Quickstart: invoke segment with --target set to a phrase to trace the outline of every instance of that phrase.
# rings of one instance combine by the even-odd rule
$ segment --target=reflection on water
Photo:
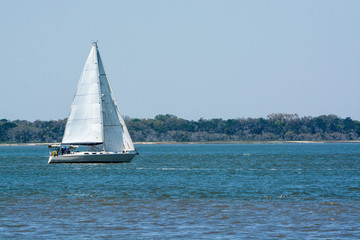
[[[18,146],[10,147],[0,146],[0,238],[147,238],[152,239],[167,238],[261,238],[360,238],[360,144],[260,144],[226,145],[138,145],[140,155],[130,164],[67,164],[51,165],[47,164],[47,147],[35,146]]]

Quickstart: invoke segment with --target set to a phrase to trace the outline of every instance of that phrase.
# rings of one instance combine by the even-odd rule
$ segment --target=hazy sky
[[[90,50],[92,41],[97,39],[104,66],[123,115],[141,118],[153,118],[156,114],[170,113],[186,119],[213,118],[264,117],[272,113],[296,113],[302,116],[316,116],[324,114],[333,114],[360,120],[360,1],[303,0],[293,1],[220,0],[216,1],[207,0],[95,1],[0,0],[0,118],[34,120],[64,119],[68,116],[70,107],[83,66]]]

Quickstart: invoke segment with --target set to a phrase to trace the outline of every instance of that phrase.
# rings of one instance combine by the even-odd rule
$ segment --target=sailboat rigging
[[[137,153],[130,136],[125,123],[120,113],[119,108],[107,77],[102,62],[97,44],[97,42],[93,42],[91,50],[83,69],[71,107],[70,114],[67,121],[63,138],[61,144],[55,144],[49,145],[50,152],[49,163],[102,163],[125,162],[130,162]]]

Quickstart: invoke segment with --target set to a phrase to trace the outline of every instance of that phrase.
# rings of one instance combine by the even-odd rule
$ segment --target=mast
[[[95,41],[92,43],[94,47],[95,45],[96,51],[96,59],[97,67],[98,85],[99,90],[100,108],[100,114],[102,122],[101,127],[102,133],[104,137],[104,121],[103,116],[102,99],[101,87],[100,80],[99,62],[99,53],[97,43],[97,41]],[[105,141],[103,141],[103,144],[102,148],[105,152]]]

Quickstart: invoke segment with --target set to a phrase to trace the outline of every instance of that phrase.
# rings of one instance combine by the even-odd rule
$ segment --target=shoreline
[[[273,144],[294,143],[300,143],[304,144],[315,143],[360,143],[360,140],[340,140],[338,141],[331,140],[327,141],[224,141],[202,142],[176,142],[172,141],[156,142],[134,142],[134,144],[139,145],[148,145],[175,144],[173,145],[180,144]],[[1,143],[0,146],[45,146],[51,144],[55,144],[53,143]]]

